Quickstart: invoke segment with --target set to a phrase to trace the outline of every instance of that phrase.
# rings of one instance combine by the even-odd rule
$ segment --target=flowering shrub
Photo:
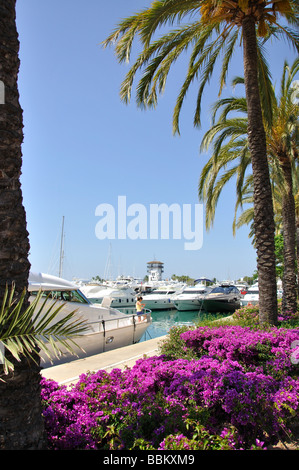
[[[259,308],[258,304],[254,305],[249,304],[236,310],[233,314],[233,319],[237,321],[239,324],[249,326],[255,326],[259,325]],[[279,324],[283,324],[287,327],[286,322],[290,322],[291,327],[293,322],[299,319],[299,308],[294,312],[284,312],[282,308],[282,302],[280,299],[278,302],[278,320]]]
[[[212,328],[202,327],[181,333],[181,339],[192,353],[192,358],[171,359],[165,355],[138,360],[134,367],[123,370],[115,369],[109,373],[102,371],[82,375],[78,383],[70,389],[43,379],[42,384],[42,395],[46,428],[48,435],[49,448],[54,449],[238,449],[265,448],[268,444],[277,442],[299,410],[299,393],[298,366],[291,361],[292,341],[299,341],[299,330],[273,328],[268,331],[254,331],[247,327],[223,326]]]
[[[236,310],[233,314],[233,319],[238,321],[238,324],[246,325],[250,326],[259,324],[259,309],[258,305],[253,305],[249,304],[247,305],[242,307]]]
[[[234,326],[224,326],[217,328],[210,328],[202,327],[182,333],[181,338],[186,342],[186,347],[196,353],[197,357],[206,356],[218,357],[221,360],[228,359],[236,361],[248,371],[264,372],[272,375],[277,378],[288,375],[292,376],[298,374],[298,368],[291,362],[292,352],[292,343],[299,339],[299,329],[295,329],[271,328],[266,331],[260,330],[254,330],[248,327]]]

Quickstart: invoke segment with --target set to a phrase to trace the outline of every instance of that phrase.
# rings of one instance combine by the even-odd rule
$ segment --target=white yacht
[[[111,307],[120,308],[135,306],[136,302],[136,292],[128,285],[117,284],[107,285],[100,284],[94,283],[88,283],[90,284],[81,285],[80,288],[81,291],[90,302],[96,304],[101,304],[104,298],[107,297],[111,299]]]
[[[41,353],[43,367],[69,362],[77,358],[81,358],[107,351],[139,342],[141,338],[151,323],[151,312],[147,311],[142,315],[138,317],[135,313],[127,315],[113,308],[109,304],[109,299],[106,297],[101,305],[92,304],[84,295],[75,284],[57,277],[41,273],[30,273],[29,282],[30,301],[32,301],[40,289],[42,292],[41,303],[45,302],[45,297],[48,297],[46,303],[48,307],[54,303],[57,306],[64,305],[55,321],[67,314],[75,311],[74,318],[87,319],[88,330],[81,337],[76,338],[76,342],[84,351],[76,350],[77,357],[65,350],[60,358],[53,356],[53,362],[43,353]]]
[[[240,307],[240,303],[241,293],[237,287],[233,284],[224,283],[213,287],[204,297],[203,302],[203,310],[207,312],[233,312]]]
[[[251,305],[255,305],[259,303],[259,290],[258,283],[254,284],[255,285],[250,286],[246,293],[240,301],[241,305],[242,306]]]
[[[259,302],[259,288],[258,283],[253,284],[255,285],[250,286],[247,292],[241,300],[241,306],[252,305],[257,305]],[[281,299],[283,295],[283,290],[281,289],[277,289],[277,299]]]
[[[143,295],[142,298],[143,298],[142,303],[144,303],[146,308],[153,310],[171,309],[175,308],[174,303],[174,297],[178,292],[182,290],[182,287],[174,286],[170,286],[164,285],[166,286],[161,286],[153,290],[151,293]]]
[[[201,281],[193,286],[185,287],[182,292],[177,295],[173,298],[173,302],[176,309],[180,311],[188,311],[197,310],[201,309],[203,300],[205,296],[211,289],[211,287],[207,286],[205,281]]]

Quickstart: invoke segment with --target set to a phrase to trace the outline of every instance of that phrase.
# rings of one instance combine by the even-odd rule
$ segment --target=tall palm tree
[[[299,59],[297,59],[291,68],[285,62],[281,84],[280,96],[278,100],[274,101],[273,120],[273,124],[267,138],[268,153],[274,160],[277,159],[282,172],[283,179],[282,202],[282,219],[284,247],[284,277],[283,281],[284,293],[284,301],[283,308],[287,311],[296,311],[297,307],[296,253],[296,224],[295,203],[293,185],[293,173],[292,169],[298,157],[298,138],[299,132],[298,105],[293,102],[292,95],[292,82],[299,69]]]
[[[36,346],[40,345],[35,335],[37,330],[30,322],[28,310],[32,312],[28,298],[28,281],[30,266],[28,258],[29,248],[29,240],[26,223],[26,214],[23,206],[20,179],[22,160],[21,146],[23,141],[23,113],[20,105],[18,89],[19,54],[19,43],[16,25],[16,0],[0,0],[0,80],[5,90],[5,103],[0,102],[0,269],[0,449],[18,450],[23,449],[39,449],[45,446],[44,425],[41,412],[39,348],[32,348],[33,342]],[[8,315],[4,315],[5,309],[1,307],[7,301],[7,291],[13,286],[10,302],[20,306],[19,310],[12,309]],[[76,333],[76,329],[60,328],[61,339],[68,330],[72,337]],[[46,328],[46,334],[50,334],[50,330]],[[11,338],[12,330],[15,342]],[[21,329],[16,329],[16,322]],[[25,319],[25,324],[19,321]],[[46,327],[47,320],[42,325]]]
[[[260,322],[276,323],[277,317],[273,207],[266,150],[266,142],[259,90],[259,78],[264,80],[265,90],[269,89],[269,78],[261,50],[258,46],[257,35],[266,39],[272,35],[276,37],[283,35],[299,50],[298,34],[287,26],[279,25],[278,16],[282,17],[289,24],[299,26],[299,8],[297,0],[276,0],[272,2],[256,0],[154,0],[150,7],[122,21],[104,43],[104,45],[115,43],[116,53],[120,61],[129,60],[133,41],[136,36],[141,40],[142,50],[126,76],[121,88],[121,97],[126,103],[130,100],[133,82],[137,72],[145,68],[137,86],[137,105],[145,107],[157,105],[157,94],[163,91],[170,68],[180,55],[190,47],[192,48],[186,78],[181,88],[174,111],[173,126],[175,132],[179,132],[179,116],[187,91],[194,80],[199,79],[199,87],[194,117],[194,124],[199,127],[202,96],[205,86],[210,80],[217,58],[223,58],[220,82],[220,90],[224,85],[230,60],[233,54],[234,48],[242,39],[243,50],[245,87],[248,111],[248,136],[251,155],[254,181],[254,218],[257,254],[257,263],[260,286]],[[178,21],[178,28],[165,33],[156,39],[157,30]],[[190,21],[186,24],[181,21],[186,18]]]
[[[0,143],[1,147],[0,162],[0,302],[4,297],[6,284],[10,286],[15,283],[15,299],[20,298],[22,291],[27,288],[30,265],[28,258],[29,248],[29,241],[26,223],[26,216],[22,201],[22,195],[20,179],[22,160],[23,124],[22,110],[20,105],[17,80],[19,68],[19,43],[16,25],[16,0],[0,0],[1,17],[0,22],[0,80],[4,83],[5,91],[5,104],[0,104]],[[39,447],[43,441],[43,423],[41,418],[40,393],[40,367],[33,361],[24,359],[20,362],[16,361],[14,372],[9,375],[5,382],[0,381],[0,396],[10,397],[5,406],[0,408],[0,430],[2,438],[0,446],[7,448],[22,448]],[[28,296],[25,297],[23,307],[28,307]]]
[[[298,137],[298,105],[293,100],[293,90],[292,83],[299,69],[299,59],[297,59],[290,68],[287,63],[284,64],[279,95],[272,100],[273,115],[271,123],[265,122],[267,133],[267,153],[270,164],[273,200],[276,206],[275,215],[281,219],[284,238],[284,310],[295,311],[297,306],[296,271],[295,267],[296,249],[295,206],[293,183],[294,173],[293,168],[297,159]],[[237,174],[237,198],[236,209],[245,202],[253,202],[253,179],[251,173],[245,178],[245,173],[250,163],[250,156],[248,150],[246,119],[245,115],[228,117],[231,112],[237,112],[247,113],[247,108],[245,100],[241,98],[228,98],[230,99],[219,100],[213,108],[213,125],[203,137],[201,148],[206,149],[213,142],[213,155],[203,169],[199,184],[199,197],[206,201],[206,224],[209,229],[214,218],[216,206],[219,196],[226,182]],[[252,221],[252,211],[248,209],[239,220],[238,226]],[[216,115],[220,108],[222,111],[216,123],[215,121]],[[228,163],[232,164],[237,159],[237,164],[226,169]],[[234,83],[241,83],[242,79],[235,79]],[[223,169],[223,175],[218,176]],[[234,219],[234,229],[236,224]]]
[[[28,260],[29,244],[25,212],[22,202],[22,194],[20,180],[22,157],[21,147],[23,140],[23,125],[22,110],[20,106],[17,81],[18,77],[19,63],[18,53],[19,45],[15,19],[15,1],[11,0],[6,1],[1,0],[0,57],[0,79],[5,85],[5,103],[0,105],[0,124],[1,128],[0,141],[1,146],[0,167],[0,216],[1,220],[0,227],[0,298],[3,298],[6,284],[15,284],[15,294],[20,295],[24,288],[27,287],[30,264]]]

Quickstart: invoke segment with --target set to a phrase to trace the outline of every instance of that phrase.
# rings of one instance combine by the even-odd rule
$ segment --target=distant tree
[[[93,281],[100,282],[104,282],[104,278],[103,280],[98,274],[96,277],[95,275],[92,279]]]
[[[194,282],[194,279],[191,278],[187,275],[183,275],[179,276],[175,275],[172,275],[171,279],[180,282],[184,283],[191,284]]]

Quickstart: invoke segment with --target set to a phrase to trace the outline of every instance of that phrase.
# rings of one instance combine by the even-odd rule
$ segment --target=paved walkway
[[[111,371],[112,369],[117,368],[123,369],[127,366],[130,367],[134,365],[136,361],[144,356],[150,357],[159,354],[159,345],[166,336],[159,337],[149,340],[128,346],[81,359],[71,361],[71,362],[50,367],[42,370],[41,372],[42,376],[48,379],[52,379],[62,385],[70,385],[78,381],[80,375],[89,371],[94,372],[101,370]]]

